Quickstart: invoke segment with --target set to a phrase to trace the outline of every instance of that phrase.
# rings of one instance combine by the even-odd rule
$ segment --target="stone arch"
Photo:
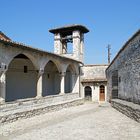
[[[65,76],[65,93],[69,93],[73,92],[73,90],[75,86],[77,80],[77,76],[75,68],[72,64],[69,64],[66,69]]]
[[[17,55],[9,62],[8,68],[6,72],[6,101],[13,101],[19,99],[31,98],[36,96],[36,87],[37,77],[37,73],[36,69],[31,60],[27,56],[22,53],[21,53]]]
[[[65,66],[65,71],[70,67],[72,73],[77,74],[78,74],[78,70],[75,65],[76,64],[72,64],[70,63]]]
[[[43,86],[42,84],[43,88],[42,86],[43,91],[42,95],[45,96],[51,95],[55,95],[60,93],[60,79],[61,81],[60,76],[60,74],[56,64],[53,62],[55,61],[49,60],[44,69],[43,80]]]
[[[11,56],[10,57],[8,61],[7,65],[9,65],[13,59],[17,56],[21,54],[25,55],[25,56],[29,58],[27,59],[31,59],[30,60],[34,66],[36,70],[37,69],[39,68],[39,67],[36,61],[36,59],[33,55],[26,52],[17,52],[15,53]]]
[[[45,68],[47,64],[51,61],[54,63],[60,73],[62,70],[62,66],[60,62],[56,59],[55,59],[48,57],[48,58],[44,64],[44,68]]]
[[[91,102],[92,98],[92,88],[89,86],[85,86],[84,90],[85,94],[85,100],[90,100]]]

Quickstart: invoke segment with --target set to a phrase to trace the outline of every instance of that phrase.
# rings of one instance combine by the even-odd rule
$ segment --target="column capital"
[[[6,78],[5,73],[6,72],[4,72],[0,74],[0,81],[1,83],[5,83]]]
[[[66,74],[66,72],[61,72],[59,73],[61,77],[64,77]]]
[[[0,69],[0,77],[7,72],[7,69],[3,70]]]
[[[78,74],[74,72],[72,72],[73,77],[74,76],[78,76]]]
[[[44,71],[44,69],[39,69],[41,70],[37,70],[37,72],[39,76],[43,75]]]

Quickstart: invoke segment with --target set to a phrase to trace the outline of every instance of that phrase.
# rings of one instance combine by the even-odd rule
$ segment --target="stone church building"
[[[74,24],[75,25],[66,26],[49,30],[49,32],[54,34],[54,53],[48,52],[20,43],[15,42],[5,35],[4,33],[0,32],[0,111],[0,123],[11,122],[21,118],[25,118],[29,117],[50,111],[72,106],[83,104],[84,101],[101,102],[109,101],[114,108],[139,122],[140,122],[140,48],[140,30],[133,35],[124,45],[110,64],[110,65],[102,64],[104,65],[84,65],[84,34],[90,32],[85,26]]]
[[[90,32],[85,26],[79,25],[72,25],[59,28],[49,30],[49,32],[54,34],[54,53],[52,53],[35,48],[29,46],[24,44],[15,42],[5,35],[4,33],[0,32],[0,104],[7,104],[21,102],[27,102],[33,100],[41,100],[41,98],[44,102],[53,103],[51,102],[57,103],[57,101],[66,101],[78,99],[84,99],[91,100],[95,102],[102,101],[107,101],[107,91],[107,80],[105,74],[105,70],[107,67],[107,65],[84,65],[84,34]],[[73,46],[72,47],[72,52],[69,52],[69,47]]]

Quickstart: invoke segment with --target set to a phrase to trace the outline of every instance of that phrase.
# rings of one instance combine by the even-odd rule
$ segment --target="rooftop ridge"
[[[139,29],[127,40],[118,52],[114,58],[109,65],[107,69],[109,69],[109,68],[114,62],[123,50],[127,47],[129,47],[127,45],[138,35],[140,34],[140,29]]]
[[[8,45],[13,45],[23,47],[27,47],[25,48],[31,49],[35,51],[49,54],[63,58],[71,60],[76,62],[81,63],[80,61],[70,58],[63,56],[50,52],[44,50],[38,49],[40,48],[35,48],[31,46],[27,45],[23,43],[15,42],[17,41],[7,40],[0,38],[0,42],[10,44]]]
[[[72,30],[77,29],[81,30],[84,34],[85,33],[89,32],[89,29],[88,29],[84,26],[80,24],[69,24],[71,25],[66,25],[61,27],[57,27],[49,30],[49,32],[54,33],[63,32]]]

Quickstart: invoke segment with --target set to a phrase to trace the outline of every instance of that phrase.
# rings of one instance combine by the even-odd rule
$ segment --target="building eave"
[[[13,41],[10,40],[0,39],[0,43],[4,43],[3,44],[16,47],[29,50],[32,50],[36,52],[41,53],[52,55],[60,58],[63,58],[67,60],[74,61],[74,62],[81,63],[81,64],[83,63],[74,59],[63,56],[62,56],[49,52],[36,48],[30,47],[32,46],[25,45],[25,44]]]
[[[84,33],[85,33],[89,32],[89,28],[88,30],[85,26],[78,24],[73,24],[71,25],[65,26],[52,29],[51,29],[48,31],[54,34],[57,33],[62,33],[67,32],[68,33],[72,31],[73,30],[79,30]]]
[[[130,38],[129,39],[123,46],[119,51],[112,61],[109,65],[107,69],[106,69],[107,71],[110,67],[115,61],[121,53],[121,52],[127,48],[129,43],[137,36],[140,34],[140,29]]]

